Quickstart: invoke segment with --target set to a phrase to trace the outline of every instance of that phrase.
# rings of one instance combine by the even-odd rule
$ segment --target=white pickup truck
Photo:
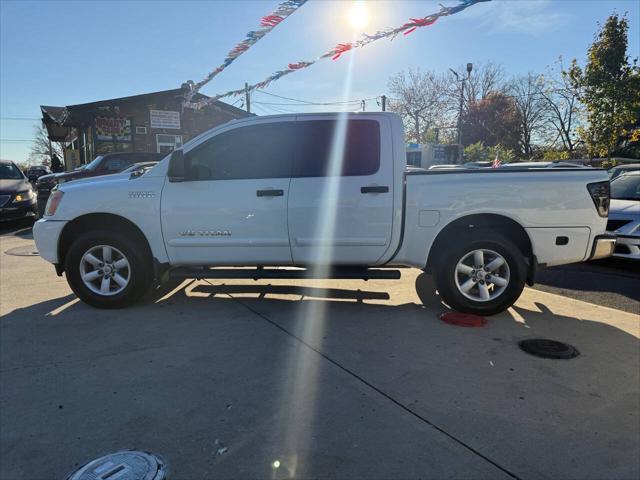
[[[152,285],[170,276],[186,278],[331,278],[398,279],[401,273],[393,267],[415,267],[433,273],[440,296],[454,310],[487,315],[506,310],[517,300],[527,282],[532,285],[537,267],[563,264],[610,256],[616,240],[605,234],[609,200],[608,174],[599,169],[519,169],[433,170],[407,169],[403,128],[400,117],[390,113],[356,114],[306,114],[248,118],[227,123],[198,136],[141,176],[114,175],[64,184],[50,196],[44,217],[34,225],[34,235],[41,257],[54,264],[59,275],[65,272],[70,287],[85,303],[102,308],[124,307],[138,300]]]

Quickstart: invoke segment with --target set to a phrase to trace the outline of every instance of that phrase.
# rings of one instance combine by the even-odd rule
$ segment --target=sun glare
[[[348,14],[348,21],[352,28],[357,29],[363,29],[369,24],[371,17],[369,9],[365,1],[359,0],[353,3],[350,10]]]

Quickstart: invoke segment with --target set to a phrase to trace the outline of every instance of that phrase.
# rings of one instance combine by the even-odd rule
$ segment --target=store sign
[[[150,110],[150,124],[151,128],[160,129],[181,129],[180,118],[180,112],[176,111]]]
[[[119,117],[95,117],[96,135],[96,139],[100,141],[114,141],[129,142],[132,140],[131,131],[131,121],[129,118]]]

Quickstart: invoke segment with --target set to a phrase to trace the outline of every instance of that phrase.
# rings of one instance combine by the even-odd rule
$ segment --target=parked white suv
[[[56,266],[57,273],[65,272],[71,288],[84,302],[100,308],[122,307],[138,300],[153,283],[170,275],[185,278],[400,278],[397,266],[417,267],[433,273],[442,299],[456,310],[488,315],[505,310],[517,300],[526,282],[532,283],[538,266],[572,263],[611,255],[615,239],[605,234],[610,188],[606,172],[595,169],[496,169],[406,170],[403,124],[398,116],[388,113],[356,114],[313,114],[255,117],[234,121],[203,133],[141,176],[117,175],[63,184],[50,198],[44,218],[35,224],[34,235],[41,256]],[[254,266],[250,269],[212,268],[226,266]],[[270,267],[296,266],[304,269]]]

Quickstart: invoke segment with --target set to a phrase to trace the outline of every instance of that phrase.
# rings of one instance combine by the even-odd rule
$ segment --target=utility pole
[[[459,105],[459,112],[457,124],[457,143],[462,150],[461,135],[461,121],[463,110],[464,97],[465,79],[462,79],[461,85]]]
[[[462,156],[463,149],[462,145],[461,128],[461,123],[463,110],[464,100],[464,93],[465,83],[468,78],[469,80],[473,68],[473,64],[468,62],[466,66],[467,74],[467,79],[462,78],[461,83],[460,95],[459,108],[459,112],[457,124],[457,142],[459,150],[459,160],[462,160],[463,154]],[[456,81],[460,81],[458,73],[454,70],[450,68],[450,70],[454,75],[456,77]]]
[[[386,99],[387,99],[386,95],[382,95],[381,100],[382,98],[382,111],[385,112],[386,110]]]
[[[251,113],[250,102],[250,94],[249,87],[247,82],[245,82],[245,99],[246,111],[249,113]]]

